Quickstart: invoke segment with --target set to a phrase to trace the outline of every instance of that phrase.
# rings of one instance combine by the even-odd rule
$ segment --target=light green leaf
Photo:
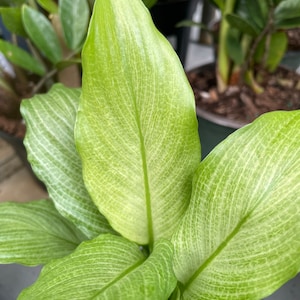
[[[201,164],[194,178],[191,203],[182,223],[173,238],[175,249],[175,258],[174,269],[178,279],[182,284],[183,299],[221,299],[242,300],[261,299],[272,293],[284,283],[297,274],[300,269],[300,133],[300,110],[290,112],[275,112],[264,115],[251,124],[237,131],[214,149]]]
[[[23,24],[28,35],[33,42],[42,53],[54,64],[62,60],[62,54],[61,49],[58,38],[49,20],[41,13],[31,8],[26,5],[22,6],[22,12]]]
[[[90,17],[90,13],[89,6],[86,0],[60,0],[59,7],[59,14],[66,43],[69,48],[73,50],[79,49],[87,33],[87,29]]]
[[[48,192],[51,198],[55,203],[56,207],[61,214],[74,223],[90,238],[94,237],[102,233],[112,232],[111,228],[91,200],[85,188],[82,177],[81,162],[75,148],[73,133],[75,118],[79,100],[80,90],[67,88],[60,84],[55,84],[48,94],[37,95],[31,99],[22,102],[21,111],[26,122],[27,132],[24,142],[28,153],[28,158],[36,175],[46,184]]]
[[[77,147],[83,162],[84,181],[93,200],[109,221],[113,228],[129,239],[141,244],[151,244],[160,237],[170,237],[189,204],[191,191],[191,179],[200,159],[200,149],[193,93],[188,83],[180,62],[169,42],[156,30],[147,9],[140,0],[131,0],[130,5],[122,0],[95,1],[89,34],[83,52],[83,87],[75,130]]]
[[[170,241],[159,241],[150,257],[146,259],[139,246],[121,237],[109,235],[103,235],[95,239],[82,243],[76,250],[76,251],[67,257],[54,261],[46,265],[36,283],[31,287],[23,291],[18,300],[27,299],[54,299],[58,300],[73,299],[81,299],[85,300],[92,299],[120,299],[124,300],[149,299],[147,300],[167,299],[177,284],[172,268],[173,249]]]
[[[10,7],[1,7],[0,10],[1,15],[3,23],[8,30],[12,33],[14,33],[21,36],[26,37],[27,35],[23,26],[22,19],[21,10],[20,8]]]
[[[44,264],[55,258],[59,258],[70,254],[86,237],[71,223],[66,220],[59,214],[50,200],[41,200],[24,203],[5,202],[0,204],[0,263],[18,263],[31,266],[40,264]]]
[[[39,75],[43,75],[45,72],[45,70],[42,64],[28,53],[24,50],[8,42],[1,40],[0,41],[0,50],[5,56],[9,61],[18,66],[34,73]]]
[[[298,18],[300,17],[300,0],[287,0],[280,2],[276,8],[274,14],[274,20],[276,24],[282,21],[283,20],[289,19]]]
[[[58,12],[58,7],[55,1],[53,0],[37,0],[38,4],[44,9],[48,12],[54,14]]]

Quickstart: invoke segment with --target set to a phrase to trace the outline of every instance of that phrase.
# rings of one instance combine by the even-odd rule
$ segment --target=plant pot
[[[198,131],[201,143],[201,155],[202,159],[206,157],[213,148],[222,141],[229,135],[237,129],[241,127],[246,124],[235,121],[230,120],[220,116],[208,112],[204,110],[199,107],[196,107],[197,116],[198,122]]]
[[[286,66],[286,67],[291,69],[296,70],[300,67],[300,51],[294,51],[290,50],[292,51],[287,51],[287,52],[283,58],[281,62],[282,65]]]
[[[246,125],[246,123],[235,121],[213,113],[207,111],[196,105],[196,110],[198,122],[198,130],[201,143],[201,155],[202,159],[206,157],[213,148],[222,141],[229,135],[242,126]],[[191,73],[205,72],[208,70],[214,73],[215,67],[215,63],[211,63],[195,68],[188,72],[188,74]]]
[[[196,102],[196,108],[199,125],[199,133],[202,146],[202,159],[221,141],[237,129],[253,121],[255,118],[264,113],[276,110],[288,110],[299,109],[300,105],[300,91],[297,86],[300,79],[299,75],[293,69],[280,66],[274,74],[270,74],[266,73],[263,84],[264,88],[264,92],[260,94],[255,94],[248,86],[244,85],[242,87],[236,86],[230,88],[223,94],[218,94],[216,88],[217,82],[215,74],[215,63],[210,63],[186,72],[195,94]],[[278,96],[274,100],[274,93]]]

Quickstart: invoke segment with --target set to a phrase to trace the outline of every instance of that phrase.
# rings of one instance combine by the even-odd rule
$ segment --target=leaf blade
[[[187,81],[179,61],[170,45],[154,27],[148,11],[139,0],[132,1],[130,6],[121,1],[108,1],[105,5],[100,1],[95,3],[89,34],[83,52],[83,90],[75,128],[76,144],[83,162],[84,181],[94,201],[102,213],[106,216],[113,228],[129,239],[141,244],[151,244],[157,238],[170,236],[188,205],[190,194],[190,178],[200,159],[200,149],[193,93]]]
[[[23,5],[22,10],[23,25],[28,35],[40,51],[54,64],[62,60],[62,53],[58,38],[51,24],[45,16],[41,13],[31,8],[26,5]]]
[[[50,200],[42,200],[26,203],[21,203],[5,202],[0,204],[0,259],[1,263],[19,263],[31,266],[48,263],[50,260],[68,255],[86,238],[74,225],[66,220],[59,214]]]
[[[40,277],[33,286],[23,291],[19,299],[29,299],[33,297],[35,299],[64,299],[68,298],[85,299],[165,299],[170,295],[176,284],[176,280],[172,271],[172,245],[167,241],[163,241],[159,242],[152,254],[148,259],[144,256],[139,247],[135,244],[121,237],[109,235],[102,235],[95,239],[81,244],[74,253],[62,259],[53,262],[49,264],[43,269]],[[68,270],[66,274],[64,270]]]
[[[62,0],[59,4],[59,14],[66,43],[69,48],[73,50],[78,49],[81,45],[83,41],[86,34],[89,21],[90,13],[88,4],[86,0]]]
[[[20,67],[39,75],[44,75],[46,71],[43,65],[26,51],[8,42],[1,40],[0,41],[0,48],[1,52],[5,55],[6,58],[14,64]]]
[[[184,297],[191,299],[210,299],[226,297],[232,299],[260,299],[270,294],[297,273],[300,269],[299,253],[300,249],[299,186],[300,169],[294,168],[299,162],[299,111],[277,112],[266,114],[258,119],[251,125],[245,127],[219,145],[202,163],[195,177],[193,194],[190,208],[173,240],[175,244],[175,273],[184,286]],[[190,257],[183,262],[183,257]],[[203,288],[200,292],[199,287]]]
[[[76,151],[74,141],[73,134],[76,112],[79,100],[80,89],[73,89],[67,88],[60,84],[55,84],[47,94],[41,95],[37,95],[31,99],[22,102],[21,111],[26,123],[27,131],[24,142],[28,153],[28,158],[35,173],[46,185],[49,194],[55,203],[58,210],[62,215],[77,225],[89,238],[94,237],[102,233],[113,232],[106,220],[100,213],[89,197],[83,182],[80,159]]]

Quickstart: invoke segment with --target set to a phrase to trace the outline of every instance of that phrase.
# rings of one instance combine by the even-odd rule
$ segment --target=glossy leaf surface
[[[9,61],[18,66],[34,73],[39,75],[43,75],[45,72],[45,70],[42,64],[33,57],[27,52],[19,47],[12,44],[8,42],[1,40],[0,41],[0,50],[5,56]]]
[[[86,300],[93,299],[122,299],[127,300],[146,299],[150,300],[167,299],[175,287],[176,281],[172,268],[172,260],[173,252],[172,245],[167,241],[161,241],[156,245],[152,254],[148,260],[137,245],[121,237],[109,235],[103,235],[95,239],[82,243],[75,252],[65,258],[54,261],[48,264],[42,271],[40,277],[34,285],[26,290],[24,290],[19,299],[55,299],[59,300],[72,299],[82,299]]]
[[[24,5],[22,9],[23,24],[27,33],[30,38],[41,52],[54,64],[62,60],[62,53],[59,42],[58,38],[49,20],[40,12],[35,10],[28,6]]]
[[[187,207],[190,199],[192,175],[200,160],[200,149],[195,111],[194,97],[179,60],[168,41],[157,31],[152,22],[149,12],[140,0],[132,0],[129,4],[121,0],[96,1],[90,29],[83,52],[83,87],[75,131],[78,149],[83,162],[84,181],[91,196],[101,212],[106,216],[113,228],[129,239],[141,244],[151,244],[160,237],[170,237]]]
[[[87,29],[90,17],[90,13],[88,4],[86,0],[61,0],[59,4],[59,13],[63,31],[66,43],[69,48],[75,50],[79,48],[82,43],[87,32]]]
[[[22,17],[21,10],[20,8],[10,7],[1,7],[0,10],[2,21],[5,26],[11,33],[15,33],[15,34],[26,37],[27,35],[24,29],[22,21]]]
[[[31,266],[35,265],[44,264],[55,258],[59,258],[70,254],[86,237],[71,223],[65,219],[59,214],[50,200],[41,200],[27,203],[21,203],[5,202],[0,204],[0,263],[18,263]]]
[[[300,271],[300,130],[300,110],[290,112],[275,112],[264,115],[251,124],[237,131],[214,149],[201,164],[194,178],[192,200],[186,215],[173,239],[175,246],[175,273],[183,285],[182,289],[183,299],[262,299],[273,292]]]
[[[22,102],[21,111],[25,119],[27,128],[27,133],[24,141],[28,154],[28,158],[36,175],[46,184],[49,195],[53,200],[59,212],[68,219],[76,224],[89,238],[97,236],[101,233],[113,232],[104,217],[99,213],[97,208],[91,200],[85,188],[82,177],[81,162],[75,148],[74,137],[74,124],[79,100],[80,90],[67,88],[57,83],[47,94],[37,95],[31,99]]]

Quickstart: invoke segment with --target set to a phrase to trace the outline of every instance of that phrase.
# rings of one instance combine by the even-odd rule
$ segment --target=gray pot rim
[[[222,126],[236,129],[240,128],[248,124],[240,121],[232,120],[222,116],[215,114],[209,112],[202,109],[197,106],[196,107],[196,112],[198,116],[211,122]]]
[[[244,122],[235,120],[229,119],[223,116],[212,113],[205,110],[197,106],[196,107],[196,112],[198,116],[211,122],[219,125],[231,128],[237,129],[243,127],[243,126],[248,124],[248,122]],[[186,73],[191,73],[196,72],[196,73],[200,70],[211,69],[209,68],[214,68],[215,64],[215,62],[212,62],[193,68]]]

